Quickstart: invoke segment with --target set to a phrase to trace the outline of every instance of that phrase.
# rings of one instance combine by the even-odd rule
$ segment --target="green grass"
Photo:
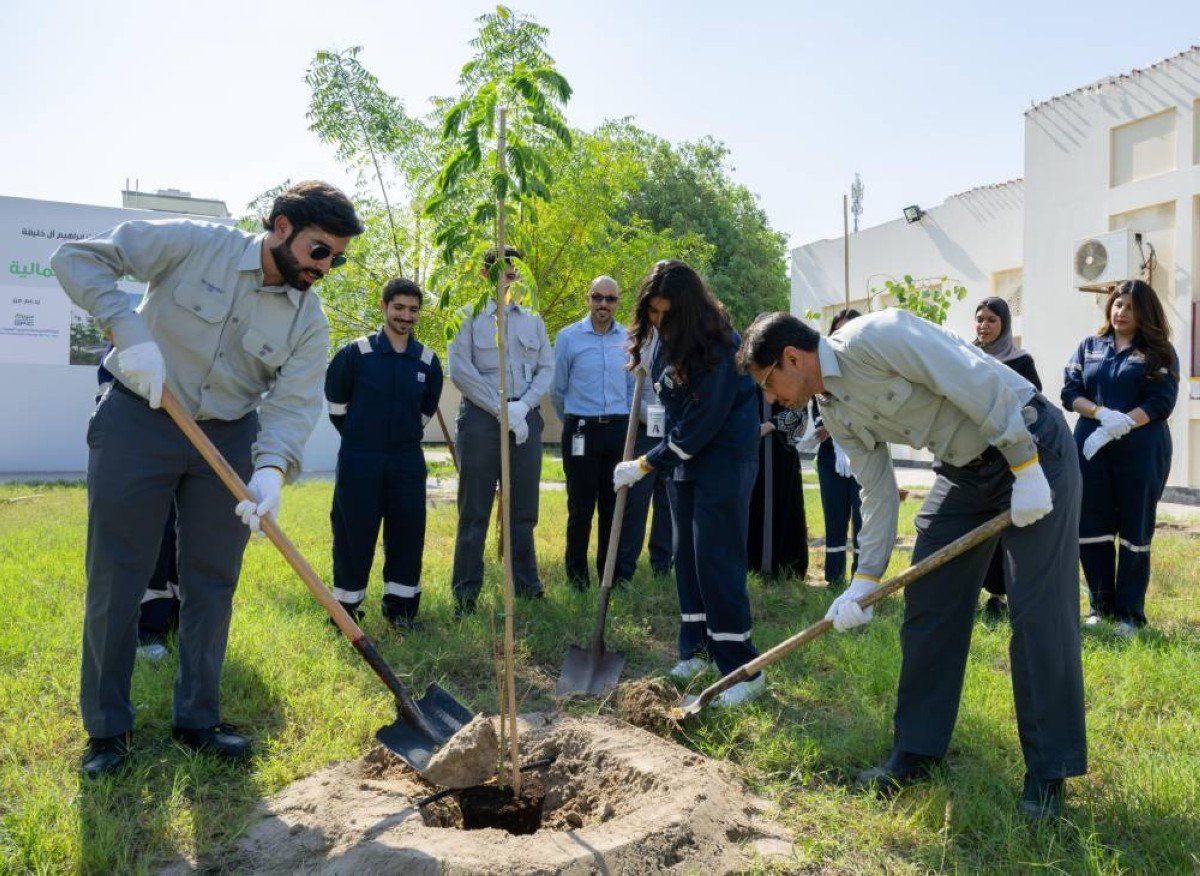
[[[1068,820],[1055,828],[1030,830],[1014,814],[1022,771],[1007,670],[1007,631],[977,627],[949,767],[933,781],[888,803],[848,793],[844,780],[887,750],[898,667],[898,599],[885,604],[862,634],[825,636],[768,671],[770,695],[733,715],[710,710],[677,737],[682,744],[733,763],[750,786],[776,802],[796,841],[795,869],[840,871],[1177,872],[1200,870],[1200,654],[1199,537],[1159,533],[1149,607],[1155,629],[1132,642],[1094,634],[1084,637],[1091,774],[1069,783]],[[86,498],[80,486],[0,485],[0,846],[0,872],[136,872],[149,870],[179,855],[209,851],[239,834],[257,801],[332,761],[360,756],[372,746],[374,729],[395,717],[387,692],[327,624],[319,607],[268,543],[255,541],[247,551],[224,675],[224,717],[252,733],[262,755],[247,769],[190,756],[168,741],[173,662],[136,668],[133,693],[138,712],[133,768],[119,779],[84,785],[75,772],[83,740],[76,707]],[[386,629],[378,612],[378,582],[372,581],[366,627],[389,661],[419,685],[437,680],[475,709],[494,710],[489,619],[499,602],[491,585],[475,619],[454,621],[448,587],[454,530],[454,507],[444,504],[430,511],[422,612],[427,631],[401,643]],[[549,599],[520,608],[519,687],[523,709],[548,708],[568,643],[588,640],[596,594],[578,595],[565,585],[561,561],[566,496],[544,492],[537,546]],[[628,656],[623,678],[663,673],[674,660],[677,608],[672,581],[652,578],[643,565],[633,585],[615,597],[608,643]],[[821,616],[833,594],[798,581],[768,584],[751,581],[756,643],[764,649]],[[326,580],[330,572],[328,517],[331,483],[314,481],[287,489],[283,527]],[[810,536],[822,536],[815,491],[808,490]],[[901,535],[911,536],[915,501],[902,504]],[[908,553],[897,550],[892,572],[907,564]]]

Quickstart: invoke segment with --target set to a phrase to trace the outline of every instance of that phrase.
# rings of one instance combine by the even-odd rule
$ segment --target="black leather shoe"
[[[942,759],[929,755],[920,755],[893,749],[883,764],[863,771],[857,774],[854,784],[855,789],[859,791],[873,790],[882,796],[890,797],[906,785],[926,778],[942,763]]]
[[[1062,814],[1064,791],[1064,783],[1062,779],[1053,779],[1047,780],[1037,779],[1025,774],[1023,792],[1018,806],[1020,813],[1033,823],[1059,818]]]
[[[360,608],[358,604],[354,604],[340,603],[342,607],[350,616],[355,623],[360,625],[365,615],[364,611]],[[328,620],[329,624],[337,628],[336,623],[331,616]]]
[[[239,760],[248,759],[252,754],[250,741],[244,736],[240,735],[232,725],[222,723],[210,728],[200,729],[172,727],[172,738],[193,751],[213,754],[229,760]]]
[[[107,775],[113,775],[121,771],[127,763],[131,744],[131,733],[127,733],[116,736],[99,738],[89,738],[86,750],[81,763],[81,772],[85,778],[94,780]]]
[[[1009,614],[1009,608],[1005,598],[997,596],[991,596],[986,602],[982,610],[981,615],[984,624],[995,625],[999,624],[1007,619]]]

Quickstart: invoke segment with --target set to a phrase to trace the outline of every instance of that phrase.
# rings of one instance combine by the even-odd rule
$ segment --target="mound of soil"
[[[523,759],[555,758],[553,764],[529,779],[544,792],[542,827],[530,836],[515,836],[497,829],[461,830],[453,797],[422,808],[416,802],[434,790],[388,752],[375,752],[358,761],[336,764],[282,790],[257,808],[242,839],[223,853],[203,861],[180,863],[167,872],[347,873],[466,874],[561,873],[742,872],[754,861],[768,864],[792,853],[786,830],[766,818],[767,802],[748,793],[726,766],[616,719],[526,716],[522,739]]]

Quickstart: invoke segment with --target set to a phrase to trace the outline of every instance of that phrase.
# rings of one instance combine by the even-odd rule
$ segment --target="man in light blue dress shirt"
[[[616,497],[611,487],[613,470],[622,457],[634,386],[633,374],[626,368],[628,333],[614,318],[621,294],[617,283],[609,276],[598,277],[591,284],[587,299],[588,313],[583,319],[563,329],[556,338],[554,378],[550,390],[551,401],[563,422],[562,447],[568,504],[565,559],[568,581],[581,590],[590,586],[587,556],[594,514],[599,510],[596,566],[598,577],[602,578]]]

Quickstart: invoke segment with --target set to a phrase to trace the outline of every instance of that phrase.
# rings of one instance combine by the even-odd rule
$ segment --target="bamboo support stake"
[[[497,201],[496,256],[500,261],[500,273],[497,285],[497,305],[496,314],[499,366],[499,397],[501,468],[501,542],[503,553],[505,622],[504,659],[506,682],[505,698],[508,715],[511,784],[515,798],[521,795],[521,782],[517,725],[514,657],[515,643],[514,605],[515,601],[510,527],[511,465],[509,442],[507,336],[507,263],[505,259],[505,199],[501,196]],[[506,110],[502,106],[498,111],[497,171],[503,176],[507,175],[506,150]]]

